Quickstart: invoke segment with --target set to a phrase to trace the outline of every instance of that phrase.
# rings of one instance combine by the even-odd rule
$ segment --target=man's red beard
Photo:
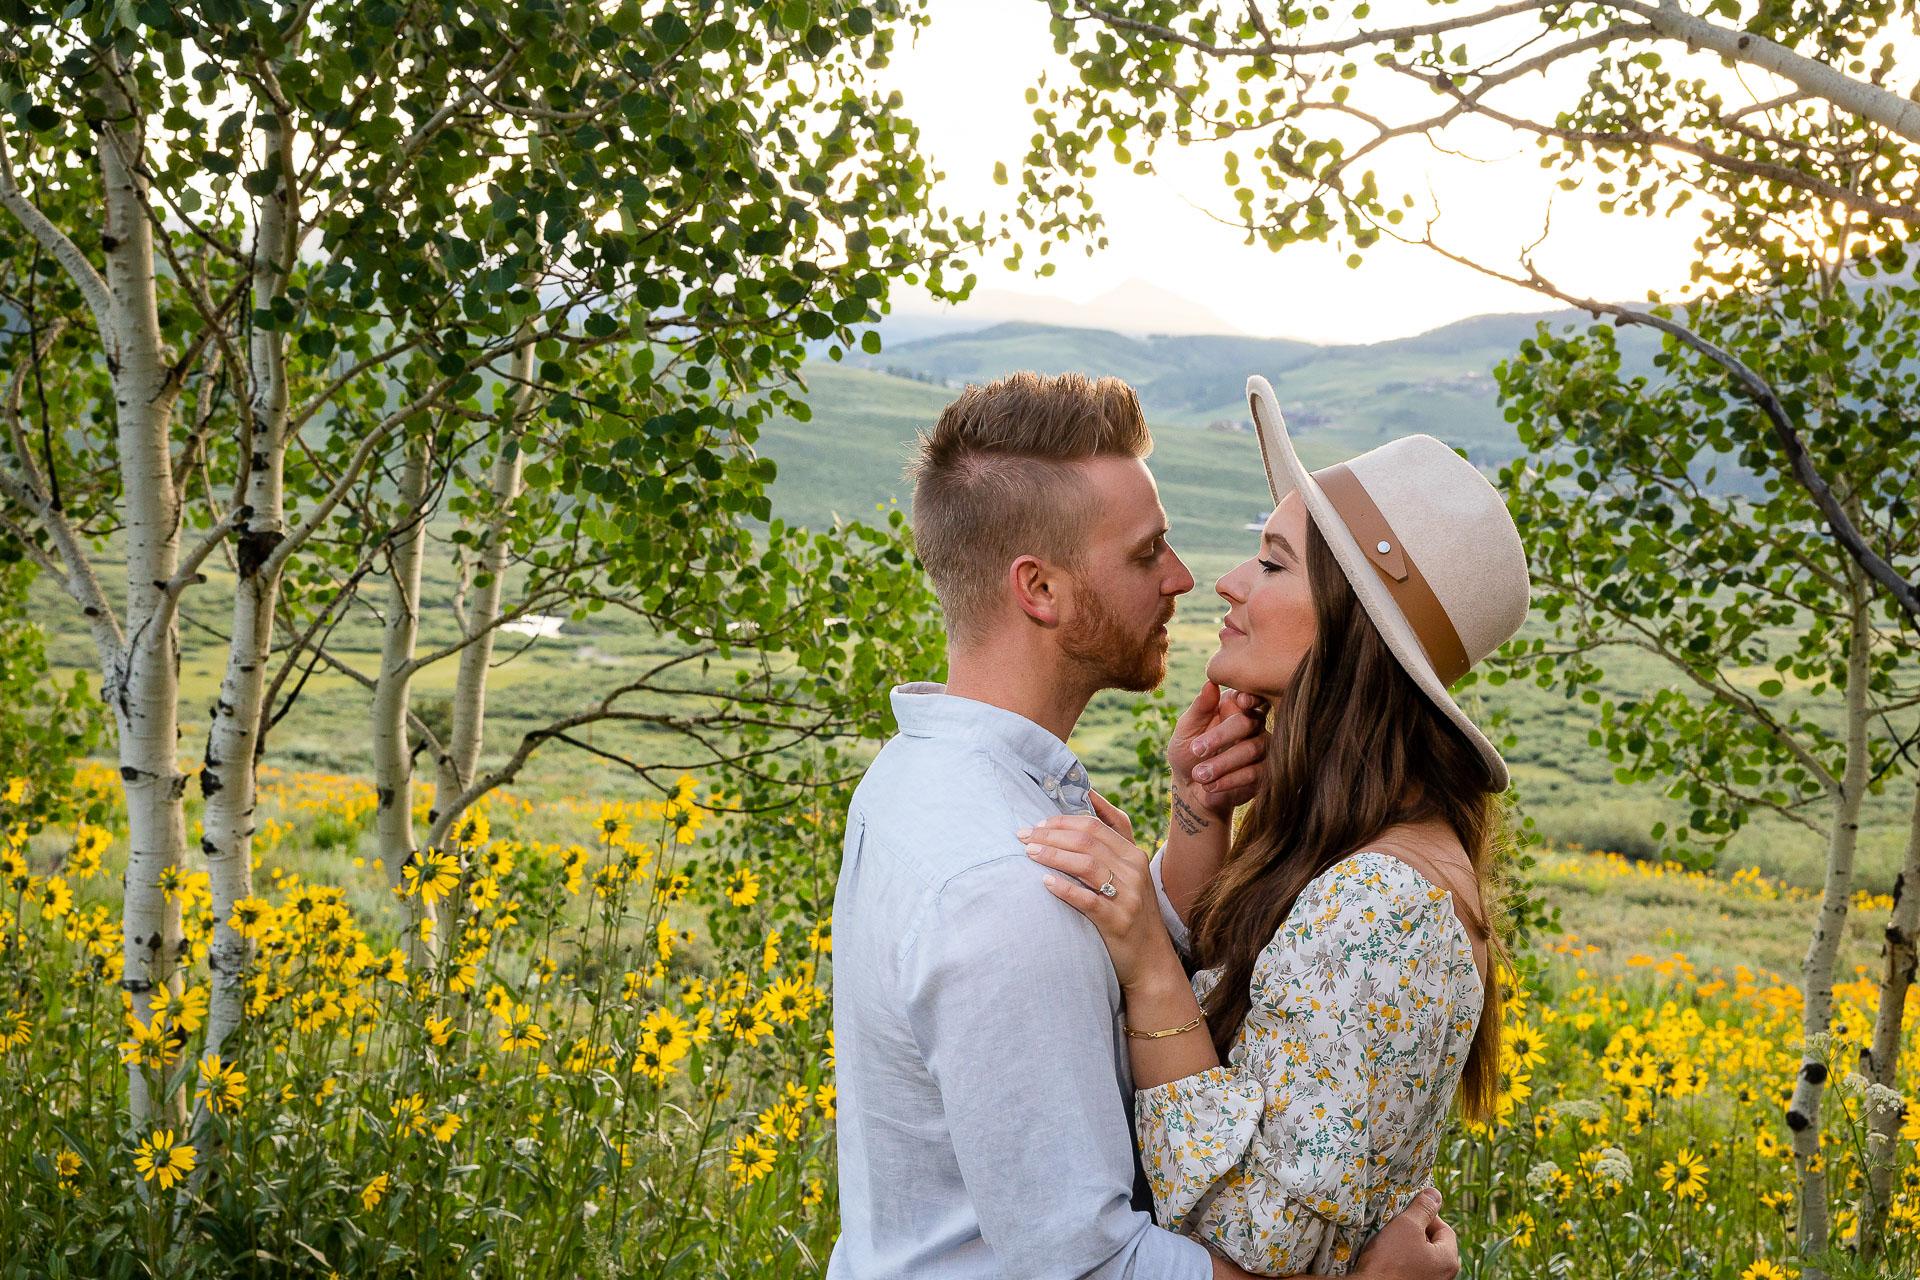
[[[1060,641],[1063,653],[1083,669],[1098,688],[1115,688],[1130,692],[1148,692],[1158,687],[1166,677],[1171,638],[1162,629],[1175,613],[1173,603],[1168,601],[1163,616],[1144,634],[1131,633],[1122,619],[1110,609],[1103,597],[1083,583],[1080,594],[1086,602],[1062,633]]]

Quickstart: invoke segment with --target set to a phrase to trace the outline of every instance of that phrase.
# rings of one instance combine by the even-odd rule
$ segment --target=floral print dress
[[[1365,1241],[1429,1184],[1438,1142],[1475,1033],[1484,995],[1469,936],[1452,909],[1451,896],[1396,857],[1370,850],[1336,863],[1309,884],[1257,961],[1251,980],[1251,1008],[1224,1065],[1137,1093],[1136,1130],[1161,1225],[1195,1236],[1248,1271],[1270,1275],[1347,1274]],[[1193,988],[1203,999],[1220,975],[1212,969],[1195,975]]]

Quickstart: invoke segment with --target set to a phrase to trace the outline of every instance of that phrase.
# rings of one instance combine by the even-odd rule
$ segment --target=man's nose
[[[1173,557],[1176,572],[1169,585],[1171,589],[1168,593],[1176,596],[1185,594],[1195,588],[1196,580],[1190,570],[1176,553]]]

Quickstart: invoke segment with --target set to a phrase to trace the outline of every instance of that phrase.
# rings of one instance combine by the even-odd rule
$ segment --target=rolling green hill
[[[954,394],[950,390],[862,369],[825,365],[807,369],[814,417],[805,424],[782,418],[763,429],[758,449],[780,466],[773,490],[775,513],[792,522],[817,526],[840,520],[873,519],[876,507],[908,502],[912,486],[904,474],[917,434],[930,426]],[[1154,453],[1150,461],[1181,547],[1222,554],[1244,553],[1252,538],[1241,526],[1271,507],[1253,435],[1156,424]],[[1327,465],[1350,455],[1336,443],[1309,435],[1300,445],[1309,466]]]
[[[1152,423],[1186,426],[1247,419],[1243,388],[1248,374],[1261,373],[1273,383],[1292,430],[1306,439],[1321,438],[1348,456],[1392,436],[1423,432],[1441,437],[1483,463],[1503,461],[1516,451],[1514,435],[1495,402],[1492,368],[1512,355],[1543,319],[1558,326],[1590,323],[1584,313],[1564,312],[1474,317],[1410,338],[1372,344],[1323,346],[1294,340],[1220,336],[1154,336],[1139,340],[1111,332],[1011,323],[890,346],[879,356],[854,358],[853,363],[953,388],[1025,368],[1051,374],[1069,370],[1122,377],[1135,387]],[[1625,330],[1619,338],[1629,363],[1647,367],[1659,344],[1648,330]]]
[[[1138,339],[1107,331],[1015,323],[909,342],[839,364],[817,359],[805,368],[813,416],[807,424],[781,419],[765,429],[759,448],[781,466],[774,493],[777,511],[800,524],[870,517],[877,506],[906,501],[911,487],[903,475],[917,434],[930,426],[958,388],[1021,369],[1118,376],[1135,386],[1156,436],[1152,466],[1183,549],[1237,555],[1249,544],[1243,525],[1269,506],[1244,399],[1246,377],[1259,372],[1273,382],[1297,445],[1311,468],[1343,460],[1395,436],[1419,432],[1437,435],[1485,467],[1498,466],[1519,451],[1514,432],[1497,407],[1491,370],[1514,353],[1540,320],[1572,324],[1587,320],[1576,312],[1474,317],[1416,337],[1362,346],[1321,346],[1292,340],[1218,336],[1162,336]],[[1635,360],[1649,360],[1657,346],[1646,333],[1629,330],[1620,339]]]

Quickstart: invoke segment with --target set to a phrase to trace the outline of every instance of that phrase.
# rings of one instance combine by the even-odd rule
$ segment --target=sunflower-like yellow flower
[[[631,825],[624,805],[611,802],[602,804],[595,825],[595,831],[605,844],[614,845],[626,839],[631,833]]]
[[[485,876],[475,880],[469,890],[467,900],[469,907],[476,913],[486,910],[499,900],[500,892],[499,881],[491,876]]]
[[[760,889],[760,882],[756,873],[749,868],[741,867],[735,871],[727,878],[725,890],[729,900],[735,906],[749,906],[757,899]]]
[[[277,927],[277,912],[269,902],[254,896],[247,896],[235,900],[228,923],[242,938],[259,939],[268,936]]]
[[[209,1051],[200,1063],[201,1083],[195,1095],[196,1099],[204,1101],[210,1110],[217,1114],[224,1114],[236,1110],[248,1091],[246,1076],[237,1067],[224,1063],[218,1053]]]
[[[0,1014],[0,1053],[27,1044],[32,1040],[33,1022],[25,1011],[16,1009]]]
[[[547,1038],[547,1032],[534,1021],[534,1015],[527,1003],[518,1003],[510,1006],[501,1017],[502,1024],[500,1028],[501,1046],[506,1051],[535,1047]]]
[[[663,1063],[670,1065],[689,1052],[693,1043],[689,1023],[668,1009],[655,1009],[641,1021],[640,1043],[654,1047]]]
[[[148,1023],[129,1010],[124,1016],[130,1031],[130,1038],[119,1045],[122,1063],[152,1068],[163,1067],[176,1056],[163,1016],[156,1016]]]
[[[1794,1280],[1799,1274],[1797,1270],[1784,1267],[1770,1260],[1760,1259],[1741,1272],[1740,1280]]]
[[[67,880],[56,875],[47,878],[39,887],[34,897],[44,919],[55,920],[65,916],[71,908],[72,899]]]
[[[772,1030],[772,1025],[760,1003],[739,1005],[722,1013],[719,1020],[722,1029],[731,1033],[742,1042],[748,1045],[755,1045]]]
[[[1701,1201],[1706,1197],[1706,1164],[1687,1149],[1682,1149],[1672,1160],[1662,1164],[1658,1171],[1662,1188],[1682,1199]]]
[[[791,1024],[795,1019],[807,1017],[815,1004],[815,989],[787,976],[777,981],[765,994],[762,1000],[766,1014],[773,1020],[783,1025]]]
[[[470,810],[456,822],[451,833],[453,841],[459,848],[472,849],[486,843],[490,835],[490,823],[485,814]]]
[[[174,1131],[168,1129],[155,1131],[136,1148],[134,1160],[135,1166],[145,1181],[157,1182],[162,1191],[168,1190],[193,1170],[196,1160],[196,1150],[190,1145],[176,1145]]]
[[[756,1180],[772,1170],[775,1162],[775,1154],[772,1144],[760,1133],[746,1133],[737,1140],[731,1151],[728,1168],[734,1176],[736,1186],[741,1186]]]
[[[416,1093],[396,1099],[390,1106],[390,1112],[394,1118],[394,1129],[396,1136],[403,1138],[425,1131],[427,1127],[423,1095]]]
[[[390,1186],[390,1178],[388,1174],[382,1173],[372,1180],[360,1193],[363,1208],[370,1211],[381,1201]]]
[[[410,862],[403,868],[404,894],[410,896],[417,893],[429,906],[450,893],[459,881],[458,861],[454,856],[435,850],[429,850],[415,862]]]

